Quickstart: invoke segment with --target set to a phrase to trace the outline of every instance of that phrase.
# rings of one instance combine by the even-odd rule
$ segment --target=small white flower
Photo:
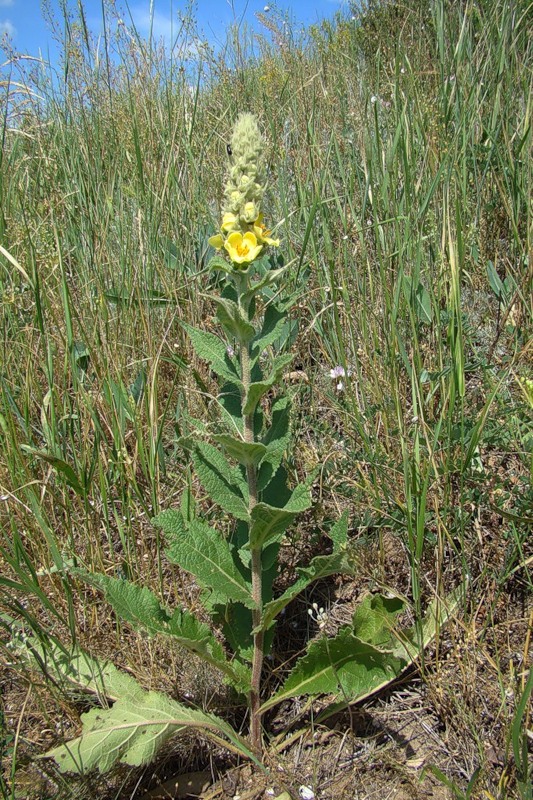
[[[340,392],[344,391],[345,386],[343,381],[339,381],[336,386],[337,391]]]
[[[328,614],[323,607],[319,607],[315,601],[308,610],[308,614],[318,626],[321,631],[326,625],[328,618]]]
[[[302,800],[314,800],[315,794],[313,790],[308,786],[302,785],[299,789],[299,794]]]
[[[372,95],[370,99],[371,104],[375,104],[377,102],[378,98],[377,96],[373,95]]]
[[[263,11],[266,13],[268,13],[270,9],[270,6],[266,5],[265,4]]]
[[[404,67],[400,67],[402,68],[400,70],[401,74],[405,74],[406,71]]]

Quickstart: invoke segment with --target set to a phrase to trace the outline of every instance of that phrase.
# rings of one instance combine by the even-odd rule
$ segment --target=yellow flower
[[[228,232],[234,229],[237,225],[238,221],[236,216],[229,212],[224,214],[222,219],[221,230],[224,232]]]
[[[235,231],[229,235],[224,244],[224,247],[228,253],[232,261],[237,264],[246,264],[252,262],[257,256],[262,249],[262,244],[258,244],[256,237],[253,233],[249,232],[243,235],[239,232]]]
[[[272,232],[266,228],[262,221],[264,215],[260,214],[257,219],[253,227],[254,232],[258,242],[262,244],[266,244],[270,246],[279,246],[280,240],[278,239],[273,239],[268,236]]]
[[[209,244],[215,249],[220,250],[224,245],[224,237],[220,234],[212,236],[208,239]]]

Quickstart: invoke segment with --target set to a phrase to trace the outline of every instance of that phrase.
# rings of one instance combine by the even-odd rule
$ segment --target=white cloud
[[[13,0],[0,0],[0,7],[9,7],[13,5]]]
[[[4,21],[0,21],[0,37],[6,34],[12,39],[17,33],[16,29],[9,19]]]
[[[154,9],[152,16],[150,13],[150,2],[131,7],[131,12],[134,24],[138,32],[142,35],[147,37],[151,30],[154,40],[163,39],[166,45],[171,45],[173,39],[179,30],[179,24],[177,20],[173,21],[171,16],[160,12]]]

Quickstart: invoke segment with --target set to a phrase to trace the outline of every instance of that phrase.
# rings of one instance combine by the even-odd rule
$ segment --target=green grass
[[[371,565],[362,563],[361,589],[382,585],[407,594],[417,620],[432,597],[468,579],[468,599],[455,625],[421,666],[437,712],[467,749],[463,765],[446,773],[458,792],[501,798],[529,798],[527,757],[532,570],[531,538],[532,412],[518,380],[531,374],[533,160],[531,4],[523,0],[374,3],[356,21],[338,19],[301,33],[286,30],[274,14],[259,41],[244,29],[231,29],[222,56],[198,46],[193,19],[184,22],[172,60],[158,46],[106,17],[109,59],[86,30],[82,14],[60,25],[64,61],[53,81],[45,64],[13,60],[4,71],[0,195],[0,301],[2,309],[0,426],[1,610],[41,637],[53,635],[134,668],[146,683],[169,682],[173,668],[180,675],[179,654],[164,654],[171,666],[163,670],[157,648],[120,629],[98,597],[65,577],[60,569],[64,561],[131,578],[191,606],[195,591],[168,567],[151,516],[179,502],[184,490],[206,505],[177,441],[188,429],[188,416],[208,416],[214,383],[187,343],[179,321],[210,328],[213,310],[201,296],[212,277],[205,273],[209,236],[216,230],[230,124],[241,109],[258,113],[271,146],[268,210],[301,297],[298,309],[295,363],[308,380],[292,384],[296,407],[293,448],[286,458],[294,476],[321,467],[316,489],[321,513],[349,507],[355,558],[368,549]],[[5,620],[3,689],[28,700],[20,717],[6,706],[2,758],[10,753],[0,785],[6,797],[20,797],[29,763],[55,741],[65,705],[75,726],[76,704],[55,690],[51,704],[43,680],[9,652],[10,624]],[[292,536],[293,561],[320,537],[319,513]],[[351,373],[340,393],[328,371],[338,363]],[[222,693],[208,675],[194,701]],[[492,762],[483,746],[488,737],[503,757]],[[38,742],[29,733],[33,714],[42,721]],[[487,719],[479,696],[492,686]],[[473,642],[478,661],[460,655]],[[109,784],[100,783],[100,797],[111,796]]]

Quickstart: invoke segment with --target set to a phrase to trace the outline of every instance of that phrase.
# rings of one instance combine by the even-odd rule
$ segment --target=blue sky
[[[243,17],[250,23],[259,27],[255,17],[256,11],[272,15],[278,10],[283,13],[287,11],[295,22],[307,25],[334,14],[338,10],[347,10],[349,0],[297,0],[286,2],[269,3],[265,0],[196,0],[196,17],[205,38],[213,45],[228,24]],[[52,35],[43,16],[41,8],[42,0],[0,0],[0,37],[7,33],[16,52],[54,59],[56,52]],[[186,10],[186,0],[152,0],[154,9],[153,20],[154,34],[169,41],[172,30],[176,31],[179,26],[178,19],[179,12]],[[129,23],[128,7],[139,34],[147,35],[150,23],[150,0],[114,0],[119,14]],[[96,35],[101,27],[102,0],[82,0],[88,26]],[[43,0],[55,13],[56,18],[62,18],[57,10],[61,0]],[[71,8],[76,9],[79,0],[62,0]]]

